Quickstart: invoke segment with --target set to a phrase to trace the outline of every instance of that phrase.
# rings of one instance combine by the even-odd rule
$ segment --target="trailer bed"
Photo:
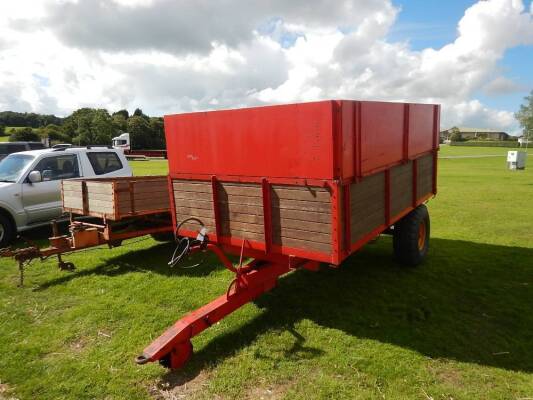
[[[436,193],[436,170],[438,143],[439,109],[438,105],[393,103],[344,100],[172,115],[164,117],[169,163],[169,185],[172,189],[171,204],[175,228],[180,227],[180,235],[195,237],[200,227],[197,221],[179,224],[190,217],[197,217],[209,231],[210,240],[226,247],[229,251],[240,252],[240,247],[248,256],[284,255],[337,264]]]

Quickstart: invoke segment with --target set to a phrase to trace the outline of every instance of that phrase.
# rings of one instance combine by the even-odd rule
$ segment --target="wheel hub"
[[[418,235],[418,248],[421,252],[424,248],[426,243],[426,225],[425,221],[422,221],[419,226]]]

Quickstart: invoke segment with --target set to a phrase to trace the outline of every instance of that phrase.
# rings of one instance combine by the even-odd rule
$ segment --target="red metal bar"
[[[415,159],[411,162],[413,162],[413,170],[412,191],[412,203],[413,207],[416,207],[417,203],[417,196],[418,192],[417,191],[418,171],[418,159]]]
[[[262,190],[263,206],[264,226],[265,248],[265,252],[268,253],[272,250],[272,213],[271,192],[271,188],[269,183],[267,179],[263,177],[262,182]]]
[[[290,271],[288,259],[286,263],[276,263],[253,261],[246,269],[244,273],[239,273],[228,289],[227,293],[219,297],[210,303],[190,313],[178,321],[148,346],[144,350],[141,356],[137,357],[136,362],[140,364],[157,361],[164,361],[171,369],[180,368],[186,363],[192,352],[191,339],[209,327],[245,304],[255,299],[263,293],[272,289],[276,285],[278,277]],[[305,263],[299,266],[305,267]]]
[[[438,150],[435,150],[433,156],[433,167],[432,186],[432,192],[435,196],[437,193],[437,178],[438,158]]]
[[[355,104],[355,119],[354,123],[355,129],[355,138],[354,143],[355,147],[354,151],[354,155],[355,169],[354,167],[355,175],[355,180],[358,181],[362,178],[362,166],[361,133],[361,102],[357,101]]]
[[[405,104],[404,107],[404,116],[403,137],[403,161],[406,162],[409,160],[409,112],[410,112],[409,108],[409,104]]]
[[[348,256],[350,252],[351,234],[351,201],[350,184],[348,184],[343,186],[343,191],[344,213],[344,239],[343,244],[344,252],[344,256]]]
[[[387,226],[390,226],[391,214],[391,193],[390,186],[391,188],[390,179],[390,169],[389,169],[384,172],[385,191],[384,189],[385,195],[385,221]]]
[[[167,177],[168,185],[168,190],[170,206],[171,210],[170,214],[171,214],[173,228],[173,232],[176,232],[177,227],[176,212],[175,199],[172,178],[169,174]]]
[[[213,209],[215,219],[215,223],[216,237],[218,242],[218,238],[222,236],[221,222],[219,205],[218,196],[218,184],[217,177],[213,175],[211,178],[212,193]]]
[[[341,255],[342,247],[342,236],[343,232],[342,221],[343,221],[342,214],[343,207],[342,206],[342,195],[339,182],[335,182],[330,185],[331,191],[331,229],[332,239],[331,243],[332,255],[332,263],[338,265],[342,259]]]

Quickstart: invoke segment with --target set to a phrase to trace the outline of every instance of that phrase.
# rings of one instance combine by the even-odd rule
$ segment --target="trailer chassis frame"
[[[303,268],[315,271],[319,269],[319,262],[291,257],[277,257],[270,260],[254,259],[243,265],[244,241],[240,253],[239,265],[235,267],[219,246],[210,243],[206,246],[198,245],[191,248],[191,253],[210,250],[216,254],[226,269],[235,274],[235,278],[230,283],[226,293],[198,309],[191,312],[180,319],[147,347],[143,351],[141,355],[135,358],[135,362],[140,365],[157,361],[165,367],[172,369],[178,369],[184,366],[193,354],[191,339],[239,308],[275,287],[279,277],[295,269]]]

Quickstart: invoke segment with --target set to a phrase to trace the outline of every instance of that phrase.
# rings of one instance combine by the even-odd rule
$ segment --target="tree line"
[[[138,107],[131,116],[128,111],[123,109],[111,114],[105,109],[81,108],[64,118],[52,116],[42,116],[47,118],[31,120],[34,125],[36,120],[48,122],[35,126],[29,124],[25,116],[40,114],[26,113],[16,113],[8,111],[0,113],[0,135],[5,134],[10,135],[9,141],[39,141],[43,138],[48,138],[51,143],[71,143],[75,145],[110,145],[112,138],[129,131],[133,149],[165,149],[165,143],[163,121],[162,117],[150,117],[146,115]],[[4,127],[22,127],[20,128],[6,128]]]

